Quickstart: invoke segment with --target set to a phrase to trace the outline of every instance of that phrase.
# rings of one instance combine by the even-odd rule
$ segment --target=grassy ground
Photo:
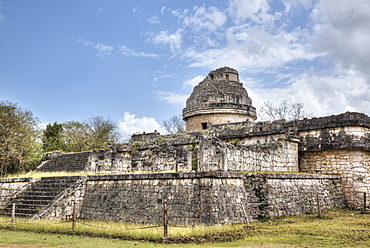
[[[104,236],[103,228],[97,231],[92,227],[87,226],[87,229],[83,229],[82,224],[77,223],[75,235],[71,235],[69,225],[57,231],[55,227],[42,229],[39,225],[17,223],[12,227],[9,222],[0,221],[0,245],[16,245],[20,247],[24,245],[34,245],[29,247],[126,247],[249,247],[364,247],[370,247],[370,215],[363,215],[358,211],[352,211],[341,210],[323,213],[324,218],[320,219],[313,215],[301,216],[267,221],[253,222],[254,229],[245,229],[240,225],[231,225],[208,228],[204,227],[190,228],[169,228],[169,235],[173,236],[165,242],[160,242],[161,229],[146,229],[140,234],[140,229],[133,231],[133,235],[129,237],[124,233],[124,229],[132,229],[133,226],[123,227],[119,230],[114,230],[115,234],[106,234],[106,236],[122,238],[100,238],[87,236]],[[240,239],[229,242],[218,242],[222,240],[230,240],[237,237]],[[122,239],[137,239],[131,242]],[[37,233],[24,230],[37,230]],[[104,223],[94,223],[98,226]],[[53,233],[39,233],[48,231]],[[63,232],[68,234],[60,234]]]

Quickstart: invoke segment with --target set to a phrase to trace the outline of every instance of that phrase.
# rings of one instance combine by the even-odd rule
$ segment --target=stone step
[[[16,206],[16,216],[23,215],[23,217],[31,217],[38,213],[42,209],[47,208],[60,193],[66,189],[70,187],[74,187],[77,181],[83,177],[77,176],[72,177],[45,177],[38,181],[34,182],[31,186],[21,193],[15,198],[12,203],[8,204],[3,210],[0,214],[5,215],[11,214],[13,202],[17,205]]]
[[[28,192],[25,194],[19,196],[14,200],[22,199],[43,198],[47,198],[52,197],[52,198],[58,195],[61,192],[43,192],[39,191],[41,192]]]
[[[51,197],[49,198],[36,198],[22,199],[14,201],[14,202],[16,205],[17,206],[21,206],[25,204],[35,204],[48,205],[54,198],[55,197]]]

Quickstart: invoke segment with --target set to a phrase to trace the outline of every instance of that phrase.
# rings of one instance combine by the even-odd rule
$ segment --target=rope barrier
[[[37,225],[55,225],[69,223],[72,221],[59,222],[57,223],[58,222],[52,223],[41,223],[26,221],[17,221],[14,223],[18,224]],[[12,222],[10,221],[5,221],[8,222]]]
[[[97,228],[106,229],[112,229],[110,228],[101,227],[89,224],[77,221],[76,220],[77,223],[88,226]]]
[[[77,223],[88,226],[97,228],[106,229],[115,230],[112,228],[110,228],[98,226],[85,223],[78,221],[76,221]],[[127,231],[133,230],[144,229],[148,229],[155,228],[163,226],[164,225],[156,225],[158,226],[142,227],[138,228],[126,229],[123,230]]]

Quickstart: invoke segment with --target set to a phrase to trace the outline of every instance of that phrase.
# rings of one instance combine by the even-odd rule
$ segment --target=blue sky
[[[67,0],[0,0],[0,100],[11,100],[30,110],[44,123],[62,122],[71,120],[82,121],[98,115],[116,121],[125,137],[134,132],[161,130],[162,121],[179,114],[192,90],[210,71],[225,66],[233,67],[237,70],[257,110],[268,100],[278,105],[282,99],[291,103],[302,102],[305,106],[305,111],[320,116],[356,111],[370,114],[370,2],[366,0],[349,1],[345,0],[283,0],[279,1],[257,0],[201,1]]]

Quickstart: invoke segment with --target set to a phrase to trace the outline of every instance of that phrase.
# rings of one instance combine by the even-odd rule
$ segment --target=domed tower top
[[[187,98],[186,106],[183,110],[183,118],[186,123],[186,131],[196,131],[206,129],[209,125],[213,125],[240,122],[248,120],[252,121],[256,119],[256,109],[252,106],[252,102],[248,95],[246,90],[239,81],[238,71],[228,67],[224,67],[213,71],[211,71],[204,80],[197,85],[188,99]]]

